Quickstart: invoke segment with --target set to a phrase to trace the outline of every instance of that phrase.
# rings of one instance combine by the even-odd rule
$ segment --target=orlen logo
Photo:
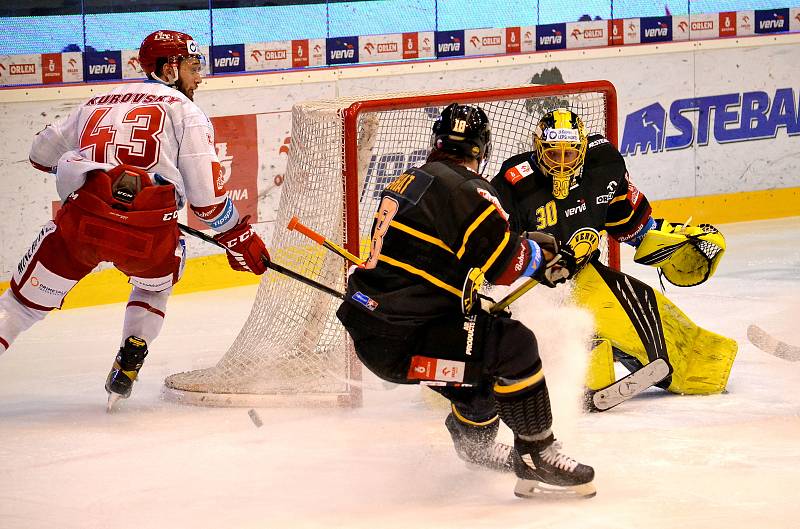
[[[692,21],[690,26],[692,31],[696,31],[713,30],[714,28],[714,24],[713,20],[706,20],[704,21]]]
[[[128,60],[127,65],[136,72],[139,73],[143,73],[143,70],[141,69],[140,62],[138,56],[133,56],[135,57],[132,57]]]
[[[774,14],[772,19],[760,21],[759,25],[759,29],[765,30],[766,29],[783,29],[785,22],[784,16],[778,14]]]
[[[68,64],[67,71],[69,73],[74,74],[78,73],[77,62],[74,58],[70,58],[67,63]]]
[[[461,41],[458,37],[450,36],[450,42],[444,42],[439,44],[438,49],[438,53],[456,52],[460,51],[461,47]]]
[[[398,46],[396,42],[388,42],[386,43],[378,43],[377,48],[378,53],[398,53]]]
[[[116,73],[116,69],[117,65],[115,59],[107,57],[103,57],[106,64],[95,64],[89,65],[89,74],[112,74]]]
[[[668,27],[664,22],[659,22],[656,27],[652,28],[648,28],[644,30],[645,37],[664,37],[668,36]]]
[[[751,26],[750,19],[749,15],[743,15],[741,21],[741,25],[742,29],[747,30],[751,29]]]
[[[9,67],[9,73],[12,75],[17,75],[36,74],[36,69],[35,64],[11,64]]]
[[[576,28],[572,31],[571,36],[577,40],[579,40],[581,36],[585,39],[599,39],[604,38],[604,33],[603,29],[597,28],[591,28],[581,31],[580,28]]]
[[[256,62],[260,62],[261,58],[265,61],[282,60],[287,59],[288,54],[286,49],[268,49],[266,50],[252,50],[251,56]]]
[[[684,33],[687,31],[688,27],[688,25],[686,21],[681,21],[678,25],[678,29],[680,29],[680,31]]]
[[[540,45],[550,45],[561,44],[563,36],[559,30],[551,29],[552,35],[544,35],[539,38]]]
[[[222,57],[214,59],[214,64],[215,68],[236,67],[240,65],[241,58],[239,52],[234,50],[226,50],[230,57]]]
[[[502,42],[502,38],[499,36],[489,36],[485,37],[482,37],[481,42],[481,46],[499,46]]]

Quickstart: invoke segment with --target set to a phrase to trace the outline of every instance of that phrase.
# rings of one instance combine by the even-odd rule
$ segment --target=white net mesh
[[[608,100],[603,91],[570,92],[570,84],[556,87],[524,87],[511,90],[429,94],[397,94],[371,98],[369,108],[357,114],[357,130],[345,130],[344,110],[365,97],[303,103],[293,108],[292,137],[287,173],[281,197],[275,235],[268,247],[274,261],[340,291],[345,291],[345,260],[294,231],[283,229],[295,215],[306,225],[340,245],[346,246],[346,224],[358,222],[358,240],[349,243],[349,249],[366,257],[373,215],[382,189],[408,167],[421,164],[427,155],[432,124],[443,108],[451,102],[478,103],[486,111],[492,126],[492,156],[484,175],[493,177],[506,157],[531,149],[533,128],[544,111],[563,105],[580,114],[589,132],[608,133]],[[348,349],[346,333],[334,315],[341,300],[271,271],[263,276],[250,316],[236,340],[215,367],[177,374],[166,378],[167,394],[185,401],[211,405],[278,405],[299,403],[357,405],[360,401],[360,366]],[[357,159],[346,163],[345,152],[357,153]],[[348,185],[357,187],[350,191],[350,204],[346,198]],[[347,170],[355,176],[350,181],[342,174]],[[537,95],[537,90],[547,90],[548,95]]]

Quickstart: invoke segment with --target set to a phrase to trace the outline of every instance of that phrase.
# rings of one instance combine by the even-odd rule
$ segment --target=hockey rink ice
[[[702,397],[676,396],[654,389],[607,412],[583,415],[577,403],[590,321],[583,311],[559,303],[559,293],[537,286],[514,307],[514,315],[530,325],[539,338],[555,415],[554,434],[563,441],[565,453],[596,468],[596,498],[555,502],[514,498],[515,477],[468,469],[456,456],[443,422],[448,410],[427,388],[388,386],[370,375],[365,377],[365,406],[359,409],[257,410],[264,425],[256,428],[245,408],[213,409],[180,405],[161,399],[163,379],[171,373],[213,365],[233,340],[250,311],[255,286],[172,297],[161,337],[154,343],[132,395],[115,414],[106,414],[104,382],[119,344],[124,305],[118,304],[57,312],[19,338],[10,351],[0,357],[0,529],[150,529],[362,528],[379,529],[573,528],[578,529],[795,529],[800,518],[800,364],[773,358],[747,342],[746,329],[752,322],[788,344],[800,345],[800,217],[720,225],[729,246],[715,276],[705,285],[682,290],[667,283],[667,296],[700,325],[738,340],[740,346],[726,394]],[[623,252],[623,269],[657,287],[655,270],[633,264],[628,250]],[[503,427],[499,439],[511,442],[511,432]]]

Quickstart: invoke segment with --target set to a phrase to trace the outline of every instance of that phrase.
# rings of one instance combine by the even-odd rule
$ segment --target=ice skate
[[[514,492],[516,496],[524,498],[591,498],[597,493],[593,484],[594,472],[593,468],[579,463],[560,452],[560,446],[551,435],[543,441],[532,441],[516,440],[513,455],[514,469],[518,479]]]
[[[456,418],[451,412],[446,419],[445,424],[452,437],[455,449],[460,459],[466,462],[468,466],[500,472],[513,472],[513,447],[502,443],[494,442],[499,426],[499,419],[490,424],[481,426],[475,426],[463,423]]]
[[[128,398],[131,393],[133,384],[148,352],[146,342],[142,339],[131,335],[125,340],[116,357],[112,368],[106,380],[105,388],[108,393],[107,411],[112,411],[113,406],[118,400]]]

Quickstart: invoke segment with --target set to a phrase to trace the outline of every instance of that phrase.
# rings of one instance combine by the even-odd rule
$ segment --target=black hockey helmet
[[[444,109],[433,125],[433,131],[431,144],[432,148],[476,159],[480,161],[488,159],[491,152],[491,129],[488,117],[480,107],[476,106],[453,103]]]

